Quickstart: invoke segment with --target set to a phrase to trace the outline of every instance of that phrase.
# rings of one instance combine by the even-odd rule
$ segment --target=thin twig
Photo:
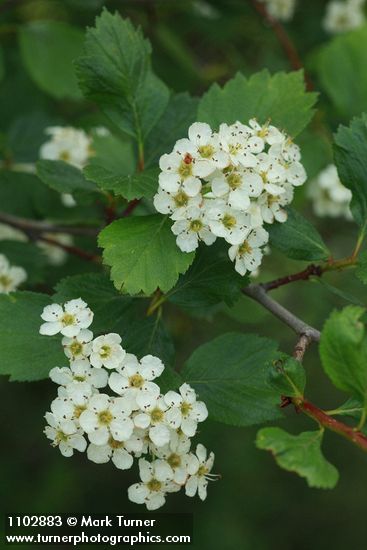
[[[311,80],[305,71],[303,64],[296,48],[283,26],[280,22],[269,14],[264,4],[259,2],[256,0],[251,0],[253,7],[270,26],[273,30],[291,65],[292,69],[297,70],[304,70],[305,80],[307,87],[309,91],[314,89],[314,86]]]
[[[341,270],[346,268],[355,267],[357,263],[357,259],[355,255],[338,260],[331,260],[326,263],[317,265],[315,264],[311,264],[301,271],[261,284],[262,287],[267,291],[273,290],[293,282],[309,280],[313,276],[319,277],[328,272]]]
[[[95,255],[77,247],[71,245],[67,245],[60,242],[55,239],[43,235],[39,235],[34,239],[44,242],[62,249],[66,252],[73,255],[78,257],[84,260],[91,261],[97,263],[101,263],[101,259],[100,256]]]
[[[64,233],[77,236],[87,236],[94,237],[99,233],[99,229],[95,227],[60,225],[56,225],[46,222],[27,219],[11,215],[11,214],[0,212],[0,222],[21,230],[26,233]]]
[[[367,452],[367,437],[361,432],[352,427],[345,424],[328,415],[324,411],[305,399],[294,399],[293,401],[298,411],[301,411],[319,423],[323,427],[336,433],[347,439],[356,445],[364,451]]]
[[[276,317],[291,328],[297,335],[305,335],[312,341],[319,341],[320,337],[320,332],[303,321],[270,297],[263,286],[255,284],[252,284],[242,289],[242,292],[259,303]]]

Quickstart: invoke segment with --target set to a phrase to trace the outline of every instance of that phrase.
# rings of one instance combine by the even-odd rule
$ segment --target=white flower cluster
[[[231,245],[228,252],[231,260],[235,262],[235,268],[242,276],[257,269],[261,263],[264,245],[268,242],[268,232],[262,227],[264,223],[285,222],[288,217],[283,207],[293,200],[293,187],[301,185],[306,181],[306,173],[301,162],[300,150],[285,133],[270,124],[261,125],[253,118],[247,125],[237,122],[231,125],[221,124],[218,132],[213,132],[210,126],[204,123],[195,123],[190,126],[187,139],[178,139],[171,154],[164,154],[160,159],[159,191],[154,198],[154,206],[160,213],[168,214],[173,221],[172,231],[176,236],[177,245],[183,252],[190,252],[196,249],[200,241],[210,246],[219,236],[223,238]]]
[[[296,5],[296,0],[259,0],[266,4],[266,8],[269,14],[276,19],[285,22],[291,20],[293,17]]]
[[[359,27],[363,25],[365,21],[364,7],[366,0],[331,0],[326,7],[326,13],[323,21],[323,25],[326,32],[333,34],[341,33],[349,31]]]
[[[19,285],[26,281],[27,277],[27,272],[21,267],[15,266],[11,266],[7,258],[2,254],[0,254],[0,294],[7,294],[17,289]]]
[[[41,316],[44,322],[39,329],[42,335],[63,334],[62,344],[69,363],[68,367],[55,367],[50,372],[50,379],[59,385],[57,397],[51,403],[51,411],[45,414],[48,425],[45,429],[46,435],[65,457],[73,456],[74,450],[87,451],[88,459],[99,464],[111,461],[118,469],[130,469],[135,458],[139,459],[140,482],[128,487],[129,500],[139,504],[145,504],[149,510],[155,510],[164,504],[167,493],[179,491],[184,486],[186,495],[193,496],[197,493],[203,501],[206,497],[208,480],[215,478],[210,472],[214,461],[213,452],[208,456],[204,445],[198,444],[195,453],[191,452],[191,438],[196,435],[198,424],[206,419],[208,414],[205,404],[197,399],[195,391],[187,384],[183,384],[178,392],[170,391],[162,395],[159,386],[154,380],[162,374],[165,367],[159,358],[148,355],[139,360],[135,355],[127,353],[121,345],[121,337],[114,333],[94,337],[89,328],[93,320],[93,313],[81,298],[69,301],[63,305],[53,304],[45,307]],[[106,392],[107,385],[116,395]]]
[[[350,209],[350,204],[352,197],[351,191],[344,186],[340,181],[338,175],[337,170],[335,165],[331,164],[324,169],[310,184],[307,191],[308,196],[311,200],[313,205],[313,209],[316,215],[322,217],[343,217],[349,220],[353,219]]]

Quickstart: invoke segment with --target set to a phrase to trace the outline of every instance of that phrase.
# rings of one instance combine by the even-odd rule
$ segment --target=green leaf
[[[357,267],[355,271],[356,276],[365,284],[367,284],[367,251],[364,251],[358,255],[358,258]]]
[[[0,295],[0,373],[10,375],[10,381],[30,381],[39,380],[47,377],[50,370],[56,365],[63,366],[65,362],[65,358],[61,344],[60,336],[48,337],[39,335],[39,328],[42,322],[40,316],[44,307],[53,302],[47,295],[28,292],[16,292],[9,295]]]
[[[12,240],[0,240],[0,254],[5,254],[11,265],[23,267],[27,273],[26,285],[39,283],[44,281],[45,270],[47,262],[47,258],[38,246],[29,242],[20,242]]]
[[[93,154],[88,161],[89,165],[94,165],[102,167],[114,173],[121,175],[127,175],[132,173],[135,171],[137,164],[136,153],[134,150],[134,144],[132,139],[128,137],[123,140],[111,133],[100,135],[97,129],[91,131],[92,139],[92,144]]]
[[[109,119],[123,131],[132,136],[141,144],[157,122],[164,111],[169,99],[169,92],[166,86],[152,72],[150,64],[151,47],[149,42],[144,38],[140,29],[135,29],[128,19],[122,19],[118,13],[112,15],[105,9],[96,20],[96,26],[87,30],[84,55],[77,60],[76,64],[80,87],[87,98],[95,101]]]
[[[347,416],[355,419],[359,421],[364,411],[363,403],[359,399],[353,398],[349,398],[348,400],[336,409],[335,408],[332,412],[333,415],[343,416]],[[331,413],[329,410],[328,412],[329,416]]]
[[[269,364],[278,357],[277,344],[270,340],[249,334],[227,333],[197,348],[189,359],[181,372],[183,379],[196,389],[200,397],[207,405],[210,418],[227,424],[239,426],[247,426],[281,418],[282,414],[279,405],[279,395],[268,383]]]
[[[250,119],[256,117],[260,123],[265,123],[270,119],[273,125],[285,130],[293,137],[300,133],[310,121],[314,112],[313,108],[318,94],[305,92],[304,76],[302,71],[288,73],[280,72],[272,76],[266,69],[247,78],[243,74],[239,73],[221,88],[217,84],[213,84],[209,90],[202,98],[199,105],[198,114],[199,121],[207,122],[216,130],[222,122],[231,124],[237,121],[245,123]]]
[[[34,82],[43,90],[57,99],[69,98],[76,100],[81,99],[81,93],[79,89],[72,64],[73,60],[82,53],[83,35],[80,30],[66,23],[59,21],[33,21],[20,28],[19,35],[20,50],[24,64]]]
[[[180,251],[176,244],[174,235],[171,231],[169,218],[159,215],[132,217],[118,220],[106,227],[99,235],[99,244],[104,250],[103,257],[105,263],[111,267],[111,277],[116,287],[130,294],[136,294],[140,292],[150,295],[158,288],[163,292],[169,291],[175,284],[179,275],[187,270],[194,258],[194,253],[187,254]]]
[[[305,370],[300,362],[291,357],[286,356],[273,363],[269,370],[269,384],[278,391],[281,396],[292,397],[302,397],[303,395],[306,383],[306,375]]]
[[[97,186],[85,178],[81,170],[63,161],[55,160],[39,160],[36,165],[37,167],[37,174],[43,183],[47,185],[51,188],[61,193],[71,193],[78,191],[94,192],[98,190]]]
[[[365,55],[367,48],[367,27],[365,26],[357,30],[343,34],[334,38],[322,47],[317,57],[317,68],[321,86],[325,91],[334,104],[339,113],[348,120],[353,116],[367,110],[367,69]]]
[[[199,100],[186,93],[172,95],[165,111],[154,129],[148,137],[145,149],[145,160],[147,166],[157,163],[161,155],[165,153],[169,153],[177,140],[186,136],[189,126],[197,120],[197,112]]]
[[[112,283],[105,274],[88,273],[87,274],[77,275],[64,278],[57,284],[53,300],[58,303],[63,303],[69,300],[81,297],[89,306],[95,314],[91,329],[97,334],[103,334],[116,331],[120,328],[121,324],[128,324],[131,317],[131,307],[133,303],[132,299],[118,293]]]
[[[294,472],[305,478],[309,486],[324,489],[332,489],[337,483],[339,476],[337,469],[330,463],[325,458],[321,450],[321,446],[323,431],[316,431],[304,432],[296,436],[289,434],[285,431],[276,427],[262,428],[257,435],[256,444],[259,449],[271,451],[278,465],[288,471]]]
[[[349,127],[340,126],[334,137],[334,157],[340,179],[344,186],[351,190],[352,194],[351,210],[357,223],[362,226],[366,223],[367,217],[367,115],[363,114],[361,117],[352,119]]]
[[[187,272],[183,275],[181,275],[176,285],[167,295],[169,300],[179,306],[190,310],[198,308],[207,308],[223,302],[231,306],[241,294],[241,288],[245,286],[248,281],[235,272],[233,264],[229,259],[227,249],[218,242],[211,247],[203,246],[200,247],[193,263]]]
[[[282,252],[288,257],[297,260],[314,261],[327,259],[330,255],[329,251],[315,227],[296,211],[290,208],[288,210],[288,220],[284,223],[278,223],[266,226],[270,236],[270,244]]]
[[[340,311],[334,311],[326,322],[321,335],[320,346],[320,354],[323,368],[333,383],[336,387],[351,394],[366,403],[367,393],[367,337],[365,333],[365,327],[361,319],[362,315],[366,312],[364,308],[356,306],[348,306]]]
[[[102,190],[111,191],[117,196],[121,196],[128,200],[139,199],[143,197],[148,198],[152,198],[157,191],[158,185],[158,178],[159,170],[155,168],[147,170],[130,175],[118,175],[100,166],[94,165],[89,165],[84,170],[84,174],[87,179],[96,183]]]

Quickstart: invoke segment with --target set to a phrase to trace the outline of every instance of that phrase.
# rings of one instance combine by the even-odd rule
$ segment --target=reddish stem
[[[300,410],[318,422],[322,426],[338,434],[352,442],[364,451],[367,452],[367,437],[362,433],[330,416],[307,400],[303,399],[301,400],[297,398],[293,400],[297,410]]]
[[[312,276],[316,276],[320,277],[324,273],[323,268],[319,265],[311,264],[303,270],[294,274],[288,275],[269,282],[262,285],[266,291],[272,290],[284,285],[288,284],[292,282],[303,280],[308,280]]]
[[[121,217],[128,217],[134,210],[138,205],[140,203],[140,199],[134,199],[128,203],[128,205],[124,211],[122,212]]]

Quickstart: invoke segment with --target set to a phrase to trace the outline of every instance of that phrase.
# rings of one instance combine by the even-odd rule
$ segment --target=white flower
[[[195,434],[197,429],[197,424],[206,420],[208,413],[205,403],[201,401],[197,401],[197,398],[195,390],[185,383],[179,387],[179,393],[172,391],[167,392],[164,397],[166,404],[170,407],[166,414],[166,421],[172,428],[176,429],[180,428],[185,435],[192,438]]]
[[[121,337],[115,333],[109,333],[109,334],[100,336],[94,339],[92,346],[92,352],[90,356],[91,365],[97,368],[101,368],[103,366],[109,369],[115,369],[121,364],[127,354],[120,344],[121,342]]]
[[[107,463],[110,459],[117,468],[125,470],[131,468],[133,461],[133,455],[142,451],[143,447],[143,441],[135,435],[133,434],[125,441],[119,441],[110,436],[106,445],[96,445],[91,443],[88,447],[87,451],[87,455],[90,460],[98,464]]]
[[[65,336],[62,340],[62,344],[64,348],[65,355],[71,360],[82,359],[88,358],[90,355],[92,350],[92,346],[91,342],[93,338],[93,332],[87,329],[82,329],[79,334],[73,337],[69,337]]]
[[[252,119],[249,121],[249,125],[254,131],[256,136],[264,140],[267,144],[272,145],[278,143],[282,143],[286,138],[285,134],[283,133],[274,126],[267,123],[262,126],[258,123],[256,119]]]
[[[40,158],[51,160],[62,160],[80,169],[84,167],[92,153],[91,144],[91,140],[87,134],[82,130],[71,127],[56,127],[47,127],[46,132],[51,138],[41,146],[40,153]]]
[[[47,305],[44,309],[41,318],[45,321],[40,328],[40,334],[49,336],[54,335],[60,332],[65,336],[72,337],[78,335],[82,329],[88,328],[91,324],[93,320],[93,312],[89,309],[87,304],[80,298],[66,302],[63,307],[58,304]]]
[[[157,194],[154,197],[154,205],[157,211],[163,214],[169,214],[171,218],[175,220],[186,217],[188,209],[200,206],[200,204],[202,199],[200,195],[193,197],[188,196],[182,189],[175,193],[169,193],[161,189],[159,189]]]
[[[70,368],[66,367],[55,367],[50,371],[49,375],[52,381],[65,387],[68,391],[70,395],[77,394],[81,391],[84,396],[85,394],[83,389],[87,383],[92,388],[102,388],[106,386],[108,381],[108,373],[103,369],[99,369],[91,367],[87,359],[80,359],[70,363]]]
[[[265,223],[272,223],[275,221],[282,223],[287,220],[287,213],[283,207],[287,205],[292,201],[293,197],[293,190],[292,186],[288,184],[284,184],[285,193],[278,195],[273,195],[265,193],[260,196],[258,200],[258,204],[260,208],[262,218]]]
[[[139,404],[142,411],[134,417],[134,423],[136,427],[148,430],[150,440],[158,447],[165,445],[170,441],[170,430],[165,421],[165,414],[168,408],[163,396],[142,395],[139,400]]]
[[[224,172],[218,175],[212,180],[211,184],[213,195],[217,197],[226,198],[228,205],[238,210],[245,211],[250,207],[250,197],[258,197],[264,188],[262,177],[251,169],[241,169],[230,167]]]
[[[176,236],[176,242],[178,247],[184,252],[193,252],[198,246],[200,241],[204,241],[208,245],[215,243],[216,237],[210,230],[207,223],[205,210],[195,207],[190,207],[187,212],[187,219],[177,220],[172,226],[172,231]]]
[[[259,0],[266,4],[266,8],[269,14],[276,19],[286,22],[292,19],[293,17],[296,5],[296,0]]]
[[[77,204],[72,194],[68,193],[62,193],[61,196],[61,201],[63,205],[64,206],[68,208],[72,208],[76,206]]]
[[[112,373],[109,378],[109,385],[114,392],[129,399],[132,409],[139,409],[140,398],[147,396],[157,397],[160,393],[160,387],[152,381],[161,375],[164,369],[164,365],[160,359],[151,355],[144,356],[140,361],[132,354],[127,354],[123,363],[119,369],[119,373]]]
[[[170,443],[162,447],[158,447],[154,448],[154,454],[159,458],[165,460],[172,470],[172,480],[182,486],[186,482],[188,475],[192,475],[196,473],[197,469],[197,461],[192,453],[189,453],[191,443],[190,439],[184,436],[184,440],[182,437],[178,437],[177,432],[173,431],[171,435],[176,435],[176,437],[171,437]]]
[[[335,34],[345,32],[359,27],[364,24],[365,18],[363,8],[364,0],[345,0],[341,1],[337,0],[330,1],[326,7],[326,13],[323,22],[323,24],[325,31],[331,34]]]
[[[350,190],[343,186],[339,179],[335,165],[328,165],[310,184],[307,191],[308,197],[312,200],[313,208],[316,215],[322,217],[343,217],[349,220],[352,219],[350,208],[350,203],[352,198],[352,194]]]
[[[194,162],[193,155],[195,151],[194,145],[190,143],[188,139],[184,142],[188,142],[187,147],[191,152],[180,153],[178,150],[174,150],[172,153],[163,155],[160,159],[159,164],[160,168],[162,171],[159,176],[159,184],[162,189],[171,193],[177,193],[181,188],[190,197],[196,196],[201,190],[201,180],[194,175]],[[180,150],[180,141],[175,144]]]
[[[4,255],[0,254],[0,294],[7,294],[17,289],[19,285],[26,281],[27,277],[27,273],[22,267],[12,266]]]
[[[200,123],[198,122],[191,125],[188,132],[190,142],[195,145],[194,158],[194,174],[202,178],[206,178],[218,168],[221,169],[225,168],[228,164],[228,156],[225,152],[221,150],[218,135],[215,135],[209,125],[205,123]]]
[[[81,414],[87,407],[90,398],[93,394],[93,392],[98,392],[87,382],[81,382],[75,390],[70,392],[67,387],[61,386],[58,389],[58,397],[51,402],[51,410],[55,417],[61,421],[72,420],[79,426],[79,418]]]
[[[229,250],[229,256],[232,261],[235,261],[235,270],[242,275],[245,275],[247,271],[253,271],[257,269],[261,263],[263,252],[260,248],[267,243],[269,236],[266,230],[262,228],[255,228],[250,233],[242,244],[231,246]]]
[[[210,229],[213,234],[219,237],[223,237],[229,244],[240,244],[245,239],[251,228],[251,220],[248,214],[229,208],[224,202],[216,201],[212,207],[208,207],[207,212],[207,218]]]
[[[194,457],[196,464],[195,473],[189,476],[185,486],[185,492],[187,496],[192,497],[198,492],[199,497],[201,500],[205,500],[207,496],[207,486],[209,480],[214,480],[217,476],[210,474],[214,461],[214,453],[211,452],[207,459],[207,450],[202,444],[198,444],[196,450],[196,457]]]
[[[249,147],[247,145],[247,138],[237,132],[230,126],[224,123],[220,125],[219,132],[219,137],[222,148],[228,154],[229,160],[228,164],[236,166],[240,165],[245,168],[254,168],[257,164],[257,160],[255,155],[249,151]]]
[[[174,492],[179,490],[180,486],[176,484],[172,481],[172,470],[166,462],[158,459],[151,463],[144,459],[139,459],[139,470],[141,483],[137,483],[129,487],[128,492],[128,496],[131,501],[138,504],[145,504],[148,510],[155,510],[161,507],[165,504],[165,497],[167,492]]]
[[[65,421],[60,421],[51,413],[46,413],[45,417],[49,425],[45,427],[44,432],[47,438],[51,440],[53,446],[58,446],[62,455],[66,457],[69,457],[73,455],[74,449],[81,452],[85,451],[87,444],[82,431],[78,428],[74,422],[69,420]]]
[[[126,399],[122,397],[112,398],[105,394],[98,394],[92,396],[88,403],[86,410],[82,412],[79,418],[80,425],[88,435],[90,442],[96,445],[106,445],[111,435],[116,441],[126,441],[132,434],[134,426],[132,420],[128,417],[131,413],[131,409]]]

